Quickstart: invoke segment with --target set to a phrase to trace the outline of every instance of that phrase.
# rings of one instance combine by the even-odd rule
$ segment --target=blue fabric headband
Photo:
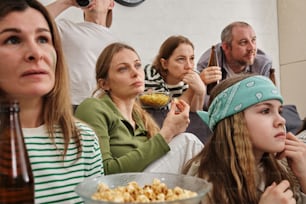
[[[229,87],[216,96],[209,107],[208,112],[204,111],[199,111],[197,112],[200,117],[210,128],[213,131],[217,123],[223,119],[227,117],[235,114],[242,111],[251,106],[258,103],[268,100],[276,99],[283,103],[283,99],[278,90],[269,78],[261,75],[255,75],[257,76],[252,76],[238,82]]]

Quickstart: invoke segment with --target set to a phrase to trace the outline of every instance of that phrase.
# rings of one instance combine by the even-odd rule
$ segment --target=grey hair
[[[232,33],[232,31],[234,27],[251,27],[248,23],[240,21],[235,21],[237,22],[234,22],[228,25],[222,30],[221,35],[221,42],[224,43],[231,44],[233,38]]]

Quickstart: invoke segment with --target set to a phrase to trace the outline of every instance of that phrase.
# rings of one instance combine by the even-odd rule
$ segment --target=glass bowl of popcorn
[[[170,93],[169,92],[155,91],[149,90],[139,95],[139,100],[143,108],[150,108],[159,109],[164,107],[168,105],[171,99]]]
[[[196,177],[179,174],[165,173],[121,173],[117,174],[114,174],[92,178],[87,178],[75,188],[76,193],[84,200],[85,204],[116,204],[120,203],[137,204],[145,204],[149,203],[160,204],[199,204],[201,201],[211,189],[212,185],[205,180]]]

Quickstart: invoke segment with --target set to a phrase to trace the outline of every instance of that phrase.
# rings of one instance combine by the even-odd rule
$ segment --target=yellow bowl
[[[161,108],[167,106],[171,99],[169,92],[145,92],[139,96],[139,99],[141,103],[144,108]]]

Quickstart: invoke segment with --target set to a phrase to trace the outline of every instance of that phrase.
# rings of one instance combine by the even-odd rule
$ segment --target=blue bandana
[[[278,90],[269,78],[261,75],[258,75],[250,77],[240,81],[229,87],[216,96],[216,97],[212,102],[209,107],[208,112],[204,111],[199,111],[197,112],[201,119],[213,130],[218,122],[227,117],[233,115],[242,111],[251,106],[261,102],[274,99],[278,100],[283,104],[283,99]]]

